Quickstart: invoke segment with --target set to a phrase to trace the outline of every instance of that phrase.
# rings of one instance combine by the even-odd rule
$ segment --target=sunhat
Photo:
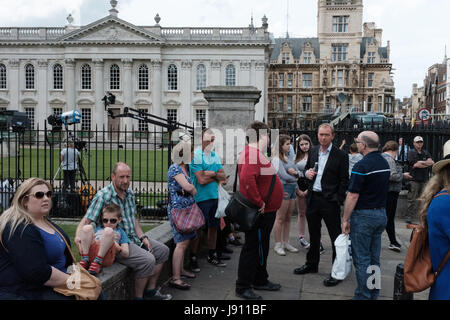
[[[433,173],[437,173],[443,168],[447,165],[450,164],[450,140],[449,140],[444,144],[443,153],[443,160],[440,161],[434,164],[432,169]]]

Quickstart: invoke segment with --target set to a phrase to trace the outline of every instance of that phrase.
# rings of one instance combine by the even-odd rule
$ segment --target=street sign
[[[427,108],[423,108],[418,111],[418,118],[423,121],[428,121],[431,117],[431,113],[429,109]]]

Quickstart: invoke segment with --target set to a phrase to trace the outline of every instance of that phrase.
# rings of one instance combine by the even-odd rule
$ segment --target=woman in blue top
[[[0,299],[29,299],[36,300],[49,299],[53,300],[68,299],[74,299],[74,297],[67,297],[53,291],[53,287],[64,285],[69,277],[65,269],[73,262],[66,247],[64,240],[55,229],[59,230],[70,244],[69,237],[46,217],[51,209],[51,187],[46,181],[36,178],[30,178],[21,184],[14,197],[12,207],[4,212],[0,217]]]
[[[185,233],[181,234],[175,229],[172,221],[171,212],[172,208],[181,209],[194,205],[194,196],[197,192],[190,178],[189,165],[193,156],[193,146],[187,142],[181,142],[173,148],[172,157],[172,164],[168,171],[168,183],[169,195],[168,214],[174,237],[174,242],[177,244],[173,254],[172,269],[173,267],[173,276],[169,284],[172,287],[183,290],[190,290],[190,285],[181,280],[181,276],[189,278],[195,278],[195,274],[186,271],[183,267],[184,256],[191,240],[196,238],[198,232],[194,232],[187,234]]]
[[[425,189],[421,197],[422,205],[420,213],[422,223],[428,230],[430,253],[434,273],[435,273],[450,250],[450,140],[444,145],[444,160],[437,162],[433,167],[434,176],[430,180]],[[429,298],[431,300],[450,300],[450,261],[447,261],[440,274],[431,288]]]

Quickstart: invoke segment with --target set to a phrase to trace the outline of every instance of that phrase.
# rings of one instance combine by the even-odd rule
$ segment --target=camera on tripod
[[[105,111],[106,111],[109,113],[107,114],[113,118],[114,118],[114,115],[112,111],[107,109],[109,105],[114,105],[115,103],[116,97],[111,92],[107,92],[105,96],[102,99],[103,103],[104,101]]]

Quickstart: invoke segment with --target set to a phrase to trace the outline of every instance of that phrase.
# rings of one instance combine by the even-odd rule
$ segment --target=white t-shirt
[[[79,155],[79,151],[73,148],[66,148],[61,151],[61,155],[63,156],[62,167],[63,170],[76,170],[78,167],[77,160]]]

